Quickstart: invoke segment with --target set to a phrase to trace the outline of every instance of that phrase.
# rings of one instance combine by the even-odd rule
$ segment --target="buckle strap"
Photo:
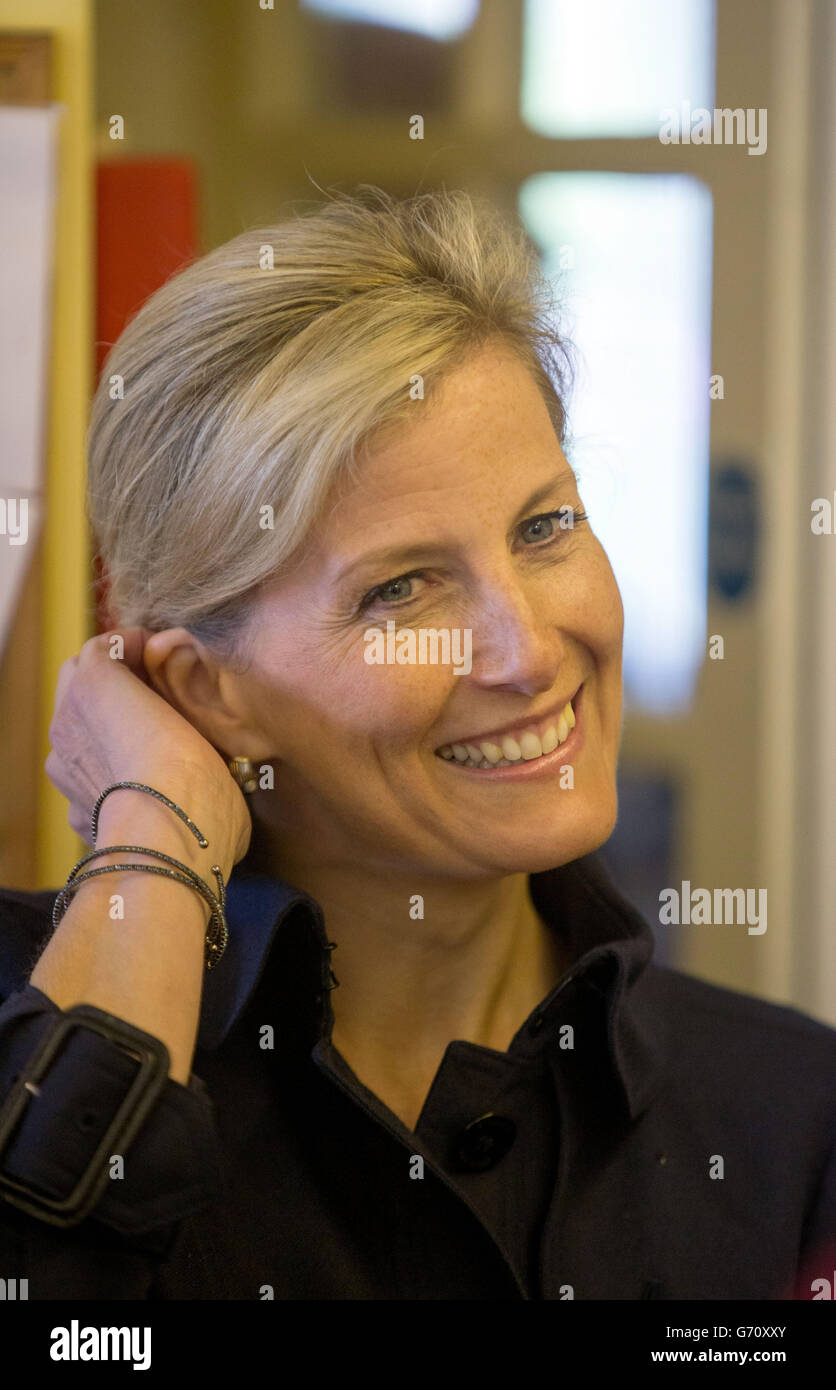
[[[20,1074],[0,1109],[0,1198],[47,1223],[61,1227],[71,1227],[83,1221],[101,1198],[109,1182],[108,1159],[113,1152],[125,1152],[166,1087],[170,1058],[166,1045],[159,1039],[89,1004],[80,1004],[52,1016],[50,1027]],[[138,1063],[137,1073],[115,1116],[100,1141],[86,1171],[68,1196],[55,1198],[10,1177],[2,1165],[3,1155],[28,1106],[39,1094],[39,1084],[71,1031],[82,1028],[110,1040]]]

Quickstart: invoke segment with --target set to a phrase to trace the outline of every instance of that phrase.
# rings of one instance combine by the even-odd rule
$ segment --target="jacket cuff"
[[[68,1197],[88,1170],[96,1152],[137,1076],[140,1063],[115,1041],[83,1026],[70,1030],[31,1094],[22,1116],[0,1154],[0,1173],[31,1190],[32,1197],[42,1194],[54,1199]],[[221,1158],[213,1104],[204,1083],[192,1074],[187,1088],[168,1076],[149,1113],[121,1153],[100,1158],[97,1170],[111,1174],[105,1188],[89,1217],[124,1235],[141,1234],[177,1222],[219,1199],[221,1188]],[[29,985],[0,1004],[0,1109],[33,1056],[63,1011],[35,986]],[[119,1030],[142,1051],[150,1036],[119,1019]],[[8,1200],[8,1193],[0,1187],[0,1200]]]

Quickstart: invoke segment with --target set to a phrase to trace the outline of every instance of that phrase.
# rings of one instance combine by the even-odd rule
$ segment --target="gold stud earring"
[[[256,770],[252,762],[247,757],[232,757],[228,762],[230,772],[244,793],[248,794],[252,793],[258,789],[258,778]]]

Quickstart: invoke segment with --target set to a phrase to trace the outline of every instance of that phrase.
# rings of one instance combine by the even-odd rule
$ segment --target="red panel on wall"
[[[185,158],[129,159],[99,162],[96,173],[97,195],[96,381],[100,375],[108,353],[128,322],[150,296],[178,270],[200,254],[198,242],[198,176],[194,162]],[[98,632],[113,625],[107,612],[106,579],[97,556],[94,563],[97,593],[96,620]]]
[[[97,300],[96,325],[97,381],[107,353],[130,318],[136,313],[148,297],[180,268],[199,254],[197,228],[197,172],[190,159],[129,159],[97,164]]]

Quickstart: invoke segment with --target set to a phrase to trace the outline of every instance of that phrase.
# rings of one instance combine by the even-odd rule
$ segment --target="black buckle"
[[[107,1160],[113,1152],[123,1153],[132,1141],[166,1085],[170,1060],[168,1049],[162,1041],[91,1005],[80,1004],[55,1016],[53,1026],[32,1056],[0,1109],[0,1198],[53,1225],[67,1227],[79,1224],[99,1201],[109,1182]],[[139,1069],[124,1100],[99,1144],[88,1168],[68,1197],[52,1198],[10,1178],[2,1167],[2,1156],[28,1102],[35,1097],[29,1085],[37,1085],[50,1065],[66,1035],[77,1027],[84,1027],[119,1044],[140,1063]]]

